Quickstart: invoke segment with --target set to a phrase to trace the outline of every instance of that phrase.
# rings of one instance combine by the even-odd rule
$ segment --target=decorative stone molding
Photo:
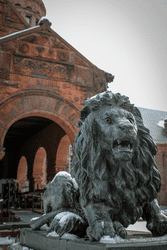
[[[20,55],[14,55],[13,60],[13,69],[12,67],[13,72],[21,73],[24,74],[32,76],[32,75],[36,75],[58,79],[67,80],[72,80],[74,72],[74,67],[73,65],[69,65],[63,64],[65,65],[59,64],[54,63],[56,62],[51,62],[48,60],[42,61],[38,59],[34,59],[33,57],[24,57],[24,58]],[[63,60],[68,57],[68,54],[67,57],[65,56],[63,57],[62,55]]]
[[[68,54],[67,53],[63,51],[59,51],[58,54],[59,59],[63,61],[67,61],[68,57]]]
[[[43,17],[39,20],[38,25],[42,26],[41,25],[47,26],[45,27],[50,27],[52,24],[47,18]]]
[[[20,45],[20,48],[19,48],[22,53],[27,53],[29,50],[29,46],[25,43],[24,43]]]
[[[101,92],[107,90],[108,86],[108,83],[113,81],[114,77],[113,75],[103,71],[94,71],[94,84],[95,92],[98,92],[96,93]]]

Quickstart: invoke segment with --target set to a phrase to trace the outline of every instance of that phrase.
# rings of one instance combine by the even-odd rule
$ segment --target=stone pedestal
[[[72,240],[59,239],[59,237],[55,238],[56,237],[47,237],[48,232],[44,231],[34,231],[30,229],[21,229],[20,242],[20,244],[26,246],[35,250],[39,249],[42,250],[77,250],[117,250],[121,249],[122,250],[166,250],[167,248],[167,235],[162,237],[145,237],[143,236],[139,238],[133,238],[122,241],[124,242],[118,243],[110,243],[104,244],[97,242],[91,242],[86,238],[76,240],[72,241]]]

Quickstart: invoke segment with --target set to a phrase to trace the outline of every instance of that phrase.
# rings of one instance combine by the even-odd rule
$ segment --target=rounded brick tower
[[[25,19],[29,25],[31,27],[35,26],[41,18],[41,17],[46,16],[46,10],[42,0],[10,0],[10,1],[16,8]]]

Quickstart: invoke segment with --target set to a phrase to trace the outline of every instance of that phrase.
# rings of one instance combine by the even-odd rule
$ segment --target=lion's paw
[[[127,237],[127,232],[123,225],[118,221],[114,221],[113,223],[116,234],[120,236],[121,238],[126,239]]]
[[[108,235],[111,237],[111,238],[115,236],[115,232],[114,227],[112,221],[108,222],[107,221],[103,221],[97,220],[99,221],[94,221],[96,222],[92,225],[94,226],[89,226],[86,231],[87,235],[91,241],[97,240],[98,241],[103,237],[101,236]]]
[[[63,234],[68,233],[73,233],[79,235],[84,231],[84,222],[82,218],[76,214],[69,212],[63,212],[58,214],[57,214],[51,223],[50,228],[51,226],[51,230],[53,230],[61,237]]]
[[[164,214],[160,213],[161,214],[156,215],[156,218],[151,218],[148,222],[147,220],[147,224],[146,226],[148,230],[152,232],[153,236],[162,236],[166,234],[167,234],[167,218]]]

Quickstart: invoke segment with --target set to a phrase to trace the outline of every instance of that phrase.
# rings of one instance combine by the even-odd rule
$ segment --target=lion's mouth
[[[129,140],[125,139],[127,140],[114,140],[113,145],[113,149],[118,152],[120,151],[129,152],[133,152],[133,141]]]

